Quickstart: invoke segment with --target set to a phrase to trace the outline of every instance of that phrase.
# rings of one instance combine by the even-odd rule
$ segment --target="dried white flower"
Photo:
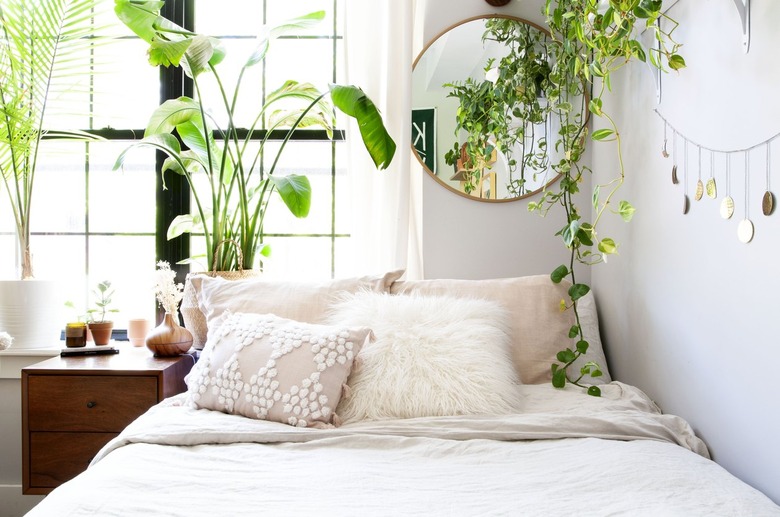
[[[184,287],[182,283],[175,283],[176,272],[171,269],[169,263],[165,261],[159,261],[157,264],[155,294],[160,305],[167,312],[174,314],[177,312],[179,303],[183,296],[183,289]]]
[[[6,332],[0,332],[0,350],[4,350],[11,347],[14,339],[11,335]]]

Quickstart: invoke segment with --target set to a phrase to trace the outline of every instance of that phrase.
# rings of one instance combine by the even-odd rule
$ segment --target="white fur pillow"
[[[332,307],[330,322],[347,326],[367,326],[374,331],[375,341],[366,343],[359,354],[349,379],[352,395],[343,399],[336,410],[343,423],[366,420],[476,414],[505,414],[518,410],[520,380],[513,366],[510,352],[508,314],[498,303],[486,300],[418,295],[391,295],[382,293],[360,292],[349,295]]]

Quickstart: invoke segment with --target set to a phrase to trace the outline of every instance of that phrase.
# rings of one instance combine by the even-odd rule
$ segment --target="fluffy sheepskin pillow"
[[[343,423],[367,420],[477,414],[505,414],[517,411],[519,400],[519,378],[512,364],[509,342],[509,325],[507,312],[493,301],[438,296],[406,295],[360,292],[345,297],[333,306],[330,321],[349,326],[366,326],[372,328],[376,339],[365,345],[359,355],[349,380],[351,395],[342,399],[337,411]]]
[[[257,419],[275,421],[301,427],[326,427],[336,423],[334,411],[340,399],[355,357],[363,345],[372,335],[370,329],[302,323],[267,314],[232,313],[228,311],[221,325],[212,332],[201,357],[187,379],[189,404],[197,408],[210,409]]]

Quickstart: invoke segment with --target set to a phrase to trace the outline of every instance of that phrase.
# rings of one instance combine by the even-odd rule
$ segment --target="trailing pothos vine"
[[[562,308],[574,310],[575,322],[569,332],[569,336],[576,344],[559,352],[552,366],[552,384],[561,389],[568,382],[581,387],[585,377],[598,377],[601,373],[598,365],[588,361],[576,372],[569,371],[575,361],[588,350],[589,344],[582,330],[577,301],[590,291],[589,285],[577,282],[574,266],[578,263],[591,265],[604,261],[606,256],[617,252],[617,245],[612,238],[599,236],[598,228],[604,214],[614,211],[627,222],[633,217],[634,208],[627,200],[616,202],[615,197],[625,178],[621,135],[613,118],[603,110],[602,94],[612,88],[611,75],[633,60],[648,61],[657,68],[679,70],[685,66],[685,60],[678,54],[679,44],[671,37],[678,24],[663,13],[663,0],[611,0],[607,2],[592,0],[547,0],[544,9],[552,39],[557,43],[551,85],[557,80],[582,82],[590,86],[589,112],[603,122],[604,127],[590,133],[591,140],[615,142],[618,167],[611,182],[594,186],[592,197],[592,218],[589,223],[580,212],[574,201],[584,174],[591,169],[579,163],[587,141],[587,124],[582,124],[575,133],[562,134],[559,142],[563,148],[563,158],[551,166],[562,175],[558,190],[545,192],[539,202],[529,204],[529,210],[545,213],[553,206],[561,205],[566,213],[567,223],[558,233],[571,253],[569,264],[557,267],[550,276],[555,283],[570,279],[569,301],[562,300]],[[646,49],[637,37],[645,29],[653,32],[655,45]],[[587,393],[597,396],[601,393],[597,386],[590,386]]]
[[[461,114],[481,102],[477,94],[486,91],[493,97],[503,96],[504,107],[499,99],[491,98],[491,112],[472,128],[468,128],[468,111],[464,121],[458,120],[459,129],[470,132],[465,152],[484,152],[486,142],[507,149],[507,138],[525,138],[526,121],[533,123],[553,117],[557,123],[557,132],[546,136],[540,152],[525,154],[519,162],[532,169],[548,167],[561,178],[556,188],[546,188],[539,201],[529,203],[528,210],[544,215],[559,205],[566,214],[566,224],[557,232],[570,252],[568,264],[560,265],[550,275],[554,283],[569,282],[568,299],[561,300],[561,310],[573,310],[575,320],[567,336],[574,344],[557,353],[556,360],[551,366],[553,386],[562,388],[568,383],[585,388],[590,395],[600,396],[598,386],[587,386],[587,379],[602,376],[601,367],[593,362],[573,366],[588,351],[589,343],[581,325],[577,302],[591,290],[588,285],[577,280],[575,269],[578,264],[592,265],[605,261],[607,256],[617,253],[618,244],[611,238],[598,234],[599,224],[606,213],[615,213],[628,223],[634,214],[634,208],[628,201],[616,199],[625,178],[621,136],[615,121],[603,108],[603,94],[612,88],[612,74],[634,60],[646,62],[663,71],[685,68],[685,60],[678,54],[679,46],[672,35],[678,24],[663,12],[662,0],[546,0],[543,10],[549,32],[548,38],[539,39],[521,30],[509,30],[501,24],[486,27],[485,38],[508,42],[518,49],[498,63],[498,73],[488,74],[484,84],[453,85],[452,95],[461,98]],[[580,161],[590,140],[615,143],[618,164],[611,181],[594,187],[591,199],[592,211],[583,214],[575,202],[585,175],[593,171]],[[643,31],[652,31],[654,45],[648,49],[638,40]],[[546,78],[538,75],[540,55],[550,67]],[[593,115],[602,128],[589,132],[589,115]],[[532,84],[536,91],[533,96],[526,95]]]

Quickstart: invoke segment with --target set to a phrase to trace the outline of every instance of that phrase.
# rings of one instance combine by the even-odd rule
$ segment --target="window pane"
[[[144,129],[152,113],[159,104],[159,69],[150,65],[147,59],[148,44],[136,38],[115,41],[97,49],[95,59],[99,64],[101,73],[94,75],[93,118],[91,128],[97,129],[110,128]]]
[[[83,232],[85,227],[85,159],[88,146],[84,143],[45,141],[40,146],[31,207],[31,232]]]
[[[266,59],[267,71],[267,84],[269,88],[277,88],[286,81],[291,79],[300,82],[310,82],[321,91],[326,91],[329,82],[333,82],[333,44],[331,39],[280,39],[272,44]]]
[[[271,245],[272,253],[271,257],[263,259],[263,276],[269,278],[283,278],[301,280],[323,279],[331,277],[331,238],[293,237],[270,237],[265,241]]]
[[[207,0],[196,0],[195,5],[195,22],[196,32],[203,33],[216,37],[230,35],[256,36],[262,24],[263,16],[263,2],[256,0]],[[233,15],[240,12],[240,16]]]
[[[112,171],[113,166],[119,153],[130,144],[126,141],[90,143],[90,158],[89,219],[91,232],[116,233],[145,233],[154,234],[156,213],[155,204],[155,184],[156,178],[154,156],[153,150],[138,148],[129,153],[123,169]]]
[[[89,251],[89,285],[90,289],[102,280],[110,280],[116,292],[112,300],[112,307],[121,310],[116,314],[112,314],[111,318],[119,328],[126,328],[127,318],[146,318],[154,321],[155,308],[154,283],[154,272],[156,268],[154,237],[116,236],[94,236],[90,238]],[[93,303],[92,296],[89,303]]]
[[[284,204],[280,196],[276,192],[271,198],[265,221],[265,233],[331,233],[332,229],[332,146],[330,142],[322,142],[290,141],[285,147],[273,175],[280,176],[295,174],[307,176],[312,186],[312,202],[309,217],[301,219],[294,217]],[[279,144],[269,142],[266,146],[264,159],[268,171],[279,150]]]

